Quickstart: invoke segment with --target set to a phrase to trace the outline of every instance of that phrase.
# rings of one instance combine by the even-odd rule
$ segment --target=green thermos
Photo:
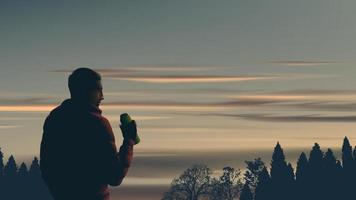
[[[129,115],[130,114],[124,113],[120,115],[120,119],[121,125],[126,126],[130,123],[132,123],[132,119],[131,118]],[[140,139],[137,133],[135,139],[135,144],[138,144],[140,141]]]

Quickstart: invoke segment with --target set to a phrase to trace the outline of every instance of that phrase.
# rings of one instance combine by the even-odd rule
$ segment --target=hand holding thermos
[[[127,139],[132,139],[136,142],[134,143],[137,144],[140,142],[140,139],[137,133],[137,129],[135,120],[132,120],[130,116],[126,113],[124,113],[120,115],[120,121],[121,123],[120,128],[122,132],[124,138]]]

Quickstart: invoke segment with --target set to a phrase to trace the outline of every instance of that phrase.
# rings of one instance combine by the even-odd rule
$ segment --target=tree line
[[[246,170],[236,169],[228,166],[223,168],[221,176],[213,178],[211,169],[205,165],[194,165],[183,172],[180,176],[173,179],[170,189],[164,193],[162,200],[269,200],[347,200],[356,199],[356,187],[354,184],[356,180],[356,147],[353,149],[347,137],[345,136],[342,147],[342,154],[341,161],[336,158],[333,152],[330,148],[323,152],[318,143],[315,143],[310,152],[308,158],[306,153],[302,152],[299,157],[295,170],[291,163],[287,162],[281,145],[277,143],[274,149],[271,162],[268,168],[260,157],[250,161],[245,161],[246,165]]]
[[[34,158],[29,168],[28,169],[27,165],[23,162],[18,166],[13,155],[10,156],[6,164],[4,164],[4,156],[0,148],[0,199],[9,200],[24,200],[28,199],[45,200],[53,200],[41,176],[39,161],[37,157]]]
[[[347,137],[345,136],[342,147],[342,154],[341,161],[337,159],[331,149],[323,152],[318,143],[315,143],[308,155],[303,152],[300,154],[295,170],[291,163],[287,162],[281,145],[278,142],[274,149],[271,162],[269,167],[259,158],[249,161],[245,161],[246,165],[246,170],[236,169],[228,166],[223,168],[222,173],[219,177],[213,177],[211,169],[205,165],[195,165],[187,169],[178,177],[172,181],[170,189],[164,193],[162,200],[273,200],[334,200],[339,199],[341,200],[356,199],[356,192],[353,184],[356,179],[356,147],[353,149]],[[0,199],[22,200],[26,199],[49,200],[53,200],[42,178],[38,159],[35,156],[29,169],[24,162],[18,166],[13,155],[10,156],[6,164],[4,164],[4,157],[0,148]]]

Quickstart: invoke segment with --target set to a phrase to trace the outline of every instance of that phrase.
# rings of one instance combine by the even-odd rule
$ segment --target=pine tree
[[[296,181],[302,183],[304,183],[305,182],[307,177],[308,161],[305,153],[303,152],[302,152],[297,162],[296,177]]]
[[[321,168],[323,161],[323,152],[322,152],[318,143],[315,143],[310,153],[309,160],[309,162],[312,168],[313,167],[319,169]]]
[[[322,152],[318,143],[315,143],[310,153],[309,160],[309,170],[310,170],[308,174],[310,178],[308,180],[308,185],[311,190],[307,192],[309,194],[311,199],[321,199],[321,193],[323,192],[322,183],[323,185],[322,180],[323,172],[322,174],[323,160],[324,155],[323,152]]]
[[[240,199],[241,200],[253,200],[253,195],[251,191],[248,183],[245,183],[243,188],[241,192]]]
[[[7,163],[4,168],[4,175],[10,177],[14,177],[18,174],[17,173],[18,168],[15,160],[13,156],[11,155],[9,158]]]
[[[353,190],[353,177],[354,171],[353,169],[354,165],[354,161],[352,155],[352,147],[347,137],[345,137],[343,142],[342,151],[342,155],[343,175],[343,179],[344,187],[343,187],[345,192],[342,192],[343,195],[345,195],[344,198],[350,198],[351,191]]]
[[[23,177],[28,175],[28,170],[26,165],[23,161],[22,164],[21,164],[19,169],[18,172],[19,176]]]
[[[292,184],[293,184],[295,180],[295,176],[293,167],[292,167],[291,163],[288,163],[287,168],[287,180]]]
[[[283,150],[278,142],[275,148],[272,156],[271,169],[271,183],[273,194],[273,199],[277,200],[281,200],[290,199],[289,195],[289,191],[291,190],[289,182],[290,182],[289,176],[289,172],[287,164],[285,160],[285,156]]]
[[[306,154],[303,152],[302,152],[297,162],[296,177],[296,189],[294,190],[298,191],[296,195],[296,199],[307,199],[308,196],[306,195],[310,193],[309,190],[310,189],[309,184],[310,184],[308,180],[309,176],[308,175],[309,172],[308,167],[308,160]]]
[[[280,145],[278,141],[277,144],[274,149],[273,156],[272,154],[271,171],[271,177],[272,181],[284,181],[286,173],[285,175],[285,173],[287,168],[287,164],[285,160],[285,156],[283,150]]]
[[[322,194],[321,199],[326,199],[324,200],[333,199],[338,199],[339,195],[339,194],[335,192],[336,189],[338,184],[340,184],[338,180],[338,169],[336,157],[334,155],[331,149],[328,149],[325,154],[324,159],[324,165],[322,169],[321,168],[323,175],[322,173],[321,182],[321,187],[323,187],[324,191]]]
[[[349,141],[347,137],[345,137],[343,142],[342,151],[342,162],[343,168],[347,171],[345,172],[350,172],[352,170],[353,166],[352,148]]]
[[[34,157],[34,161],[33,159],[31,166],[30,167],[29,173],[31,176],[35,176],[40,177],[41,172],[39,162],[37,157]]]

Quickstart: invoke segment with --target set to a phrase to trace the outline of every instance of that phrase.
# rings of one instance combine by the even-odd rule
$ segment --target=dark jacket
[[[117,152],[114,135],[110,124],[106,118],[101,115],[101,110],[97,107],[93,105],[77,103],[71,99],[67,99],[59,106],[52,110],[45,120],[41,145],[40,160],[40,165],[43,178],[55,200],[69,200],[73,199],[94,200],[109,200],[109,194],[108,185],[119,186],[127,173],[131,163],[133,155],[133,147],[134,141],[130,139],[124,139],[119,152]]]

